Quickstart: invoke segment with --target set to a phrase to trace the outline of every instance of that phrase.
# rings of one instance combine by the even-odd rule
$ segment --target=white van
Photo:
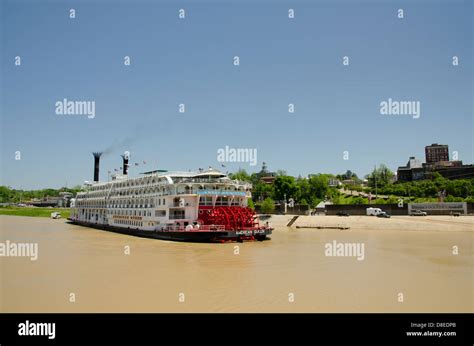
[[[366,215],[371,216],[378,216],[376,215],[380,214],[384,212],[379,208],[374,208],[370,207],[366,209]]]

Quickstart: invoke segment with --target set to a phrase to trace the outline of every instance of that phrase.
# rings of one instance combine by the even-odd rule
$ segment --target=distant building
[[[329,201],[322,201],[318,203],[318,204],[315,208],[314,213],[316,214],[321,213],[325,213],[326,211],[326,206],[328,205],[332,205],[333,203]]]
[[[397,172],[397,181],[413,181],[425,179],[431,179],[435,173],[439,173],[442,176],[448,179],[463,179],[474,178],[474,165],[463,165],[462,161],[458,160],[454,161],[449,161],[449,156],[448,145],[433,144],[425,147],[426,163],[422,163],[414,157],[410,157],[408,163],[404,166],[398,167]]]
[[[441,161],[449,161],[449,152],[448,145],[442,145],[435,143],[433,144],[425,147],[425,159],[427,164],[440,162]]]
[[[258,173],[257,174],[261,181],[267,184],[272,184],[275,180],[277,176],[277,173],[273,172],[269,172],[268,170],[265,162],[263,162],[261,171]]]
[[[275,181],[276,177],[276,175],[267,175],[269,176],[264,176],[259,179],[266,184],[271,184]]]
[[[39,207],[68,207],[70,206],[70,202],[73,195],[71,193],[67,192],[60,192],[59,195],[61,196],[47,196],[41,199],[34,199],[29,202],[31,205]]]
[[[409,160],[405,166],[398,167],[397,172],[397,181],[412,181],[417,180],[424,179],[424,168],[422,162],[414,157],[410,157]]]
[[[73,196],[73,194],[68,192],[60,192],[59,194],[61,198],[62,199],[58,201],[58,206],[63,207],[70,207],[71,200]]]
[[[46,196],[46,197],[39,199],[35,199],[31,200],[29,204],[30,204],[37,207],[59,207],[61,203],[62,199],[62,197],[56,196]]]
[[[454,161],[457,164],[449,165],[442,165],[426,166],[425,174],[425,178],[429,179],[432,178],[433,173],[436,172],[445,178],[450,179],[465,179],[474,178],[474,165],[463,165],[461,161]],[[451,163],[453,161],[448,161]]]
[[[460,160],[456,160],[458,161],[440,161],[433,164],[432,164],[435,169],[449,168],[458,167],[462,167],[463,165],[462,161]],[[427,163],[426,165],[428,165]]]
[[[337,187],[341,185],[342,185],[340,181],[339,180],[334,178],[330,178],[328,184],[331,187]]]

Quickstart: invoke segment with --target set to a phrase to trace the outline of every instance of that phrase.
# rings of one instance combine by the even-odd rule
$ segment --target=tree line
[[[292,199],[299,205],[307,205],[313,209],[320,202],[327,199],[334,203],[363,204],[364,198],[356,195],[352,198],[341,194],[341,188],[352,191],[390,196],[389,201],[394,202],[400,197],[411,199],[430,199],[443,197],[445,201],[461,201],[474,202],[474,178],[468,179],[449,180],[443,177],[438,173],[434,173],[432,179],[412,182],[398,182],[394,180],[394,173],[384,165],[380,165],[362,179],[349,170],[344,173],[335,175],[322,173],[312,174],[307,177],[300,176],[296,177],[289,175],[284,170],[279,170],[273,175],[274,181],[269,183],[262,179],[270,174],[265,171],[249,174],[246,170],[242,169],[230,174],[230,178],[249,182],[253,185],[251,207],[255,204],[268,207]],[[80,185],[70,188],[30,190],[15,189],[0,185],[0,203],[17,203],[34,199],[42,199],[49,196],[59,196],[59,192],[69,192],[74,195],[81,189]],[[340,181],[342,185],[336,184]]]
[[[4,186],[0,186],[0,203],[19,203],[27,201],[34,199],[43,199],[47,197],[57,197],[62,192],[69,192],[75,195],[81,188],[80,186],[76,186],[72,188],[68,188],[64,187],[59,189],[54,189],[50,188],[37,190],[30,190],[14,189],[10,187]]]

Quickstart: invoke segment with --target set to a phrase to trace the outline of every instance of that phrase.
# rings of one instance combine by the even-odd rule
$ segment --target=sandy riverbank
[[[290,227],[286,227],[287,223],[293,218],[293,215],[273,215],[267,220],[271,226],[280,230],[289,229],[293,229],[297,226],[326,226],[333,227],[337,226],[350,227],[350,229],[344,231],[357,230],[378,230],[383,231],[388,230],[411,231],[446,231],[469,232],[474,232],[474,216],[462,216],[458,217],[448,216],[428,216],[424,217],[408,216],[393,216],[389,219],[385,218],[379,218],[372,216],[352,216],[346,217],[318,215],[314,216],[299,216],[295,223]],[[315,231],[321,231],[316,228]]]

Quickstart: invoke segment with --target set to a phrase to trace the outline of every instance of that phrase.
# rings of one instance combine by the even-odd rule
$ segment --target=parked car
[[[382,212],[379,213],[375,216],[385,218],[389,218],[391,217],[390,214],[387,213],[382,211]]]
[[[366,209],[366,215],[371,216],[376,216],[381,213],[383,213],[383,211],[379,208],[374,208],[370,207]]]
[[[338,216],[350,216],[350,214],[348,212],[340,211],[335,214]]]
[[[55,212],[51,213],[51,218],[54,219],[60,219],[61,217],[61,213],[59,212]]]
[[[427,213],[421,210],[412,210],[410,215],[415,216],[427,216]]]

